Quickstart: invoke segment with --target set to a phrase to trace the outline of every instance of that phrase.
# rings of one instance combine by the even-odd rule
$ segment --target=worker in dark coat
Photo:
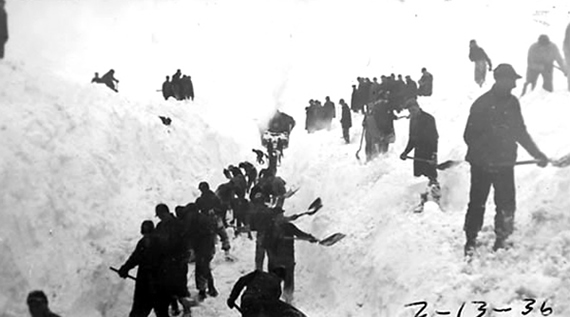
[[[425,192],[420,194],[421,201],[414,211],[419,212],[423,211],[424,204],[430,199],[439,204],[440,195],[440,186],[437,179],[437,168],[438,134],[434,117],[421,109],[416,100],[412,99],[407,102],[407,107],[410,113],[410,119],[409,140],[407,145],[400,157],[404,161],[410,152],[414,149],[414,177],[425,176],[429,179],[428,186]]]
[[[496,205],[495,228],[496,239],[493,249],[496,250],[508,247],[507,239],[513,233],[516,205],[514,167],[517,155],[517,144],[521,145],[528,153],[538,160],[538,166],[545,167],[549,161],[545,154],[541,152],[527,131],[522,115],[519,101],[511,92],[516,86],[516,80],[521,78],[510,64],[500,64],[493,72],[495,83],[491,90],[479,97],[473,104],[471,108],[464,134],[464,139],[468,147],[465,160],[471,164],[471,184],[468,208],[465,219],[464,230],[466,234],[465,255],[470,256],[474,253],[476,245],[476,238],[483,225],[486,202],[492,185],[494,193],[494,201]]]
[[[8,32],[7,17],[7,13],[5,10],[5,2],[4,0],[0,0],[0,59],[4,58],[5,49],[5,45],[8,40],[9,37]]]
[[[428,72],[426,68],[421,68],[422,75],[418,83],[419,87],[418,88],[418,96],[430,96],[432,95],[433,85],[433,76],[432,74]]]
[[[162,93],[165,100],[166,100],[170,97],[174,96],[172,89],[172,84],[170,81],[169,76],[166,76],[166,80],[165,81],[162,85]]]
[[[296,240],[305,240],[314,243],[320,241],[312,235],[302,231],[289,221],[284,215],[283,209],[279,207],[271,208],[273,216],[269,224],[265,229],[265,235],[264,246],[267,251],[268,259],[268,268],[270,271],[278,267],[284,267],[286,272],[284,280],[284,296],[285,302],[291,304],[293,300],[294,286],[295,252],[294,244]]]
[[[343,132],[343,137],[346,143],[350,143],[349,129],[350,129],[352,125],[351,110],[343,99],[340,99],[339,103],[341,106],[341,117],[340,121]]]
[[[477,45],[476,40],[471,40],[470,43],[469,60],[475,63],[474,76],[475,81],[481,88],[486,79],[487,67],[490,72],[492,69],[492,63],[490,59],[484,50],[484,49]]]
[[[414,149],[414,157],[423,160],[437,161],[438,134],[434,117],[428,113],[423,111],[415,100],[411,100],[406,104],[411,115],[409,133],[409,140],[407,145],[400,157],[403,159]],[[417,160],[414,163],[414,177],[425,176],[431,179],[437,179],[437,174],[436,165]]]
[[[114,77],[114,75],[115,71],[112,69],[102,76],[100,82],[103,83],[111,89],[116,92],[118,92],[118,90],[115,84],[115,83],[119,83],[119,80]]]
[[[183,227],[183,223],[179,221],[171,214],[167,205],[160,203],[155,208],[156,215],[160,220],[156,227],[154,234],[157,238],[160,250],[160,261],[158,273],[157,292],[158,295],[157,302],[158,307],[154,311],[166,312],[173,299],[179,300],[183,307],[185,315],[190,314],[190,308],[193,304],[187,286],[188,260],[188,241],[184,236],[187,230]]]
[[[142,222],[140,231],[143,237],[138,242],[135,249],[126,262],[121,267],[118,272],[119,276],[126,278],[130,270],[138,266],[132,307],[129,316],[131,317],[148,316],[153,308],[155,308],[156,304],[157,289],[156,288],[158,276],[159,252],[159,245],[155,235],[153,235],[154,227],[153,221],[146,220]]]
[[[553,92],[553,77],[554,61],[556,61],[559,67],[558,67],[566,76],[566,65],[556,45],[551,41],[547,35],[543,34],[539,36],[538,41],[530,46],[527,59],[528,66],[527,67],[526,81],[523,87],[523,95],[525,94],[527,86],[530,84],[532,89],[534,90],[539,76],[542,76],[543,84],[543,89],[549,92]]]
[[[355,112],[358,112],[359,108],[359,102],[358,97],[359,97],[356,85],[352,85],[351,102],[351,110]]]

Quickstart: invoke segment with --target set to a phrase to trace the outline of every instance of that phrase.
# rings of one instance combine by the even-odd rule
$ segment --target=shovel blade
[[[568,154],[556,160],[554,160],[551,162],[553,166],[558,167],[566,167],[570,165],[570,154]]]
[[[439,170],[444,170],[449,168],[454,167],[463,162],[461,161],[447,160],[449,161],[446,161],[437,165],[436,168]]]
[[[327,246],[331,246],[335,244],[341,240],[346,237],[346,235],[342,233],[335,233],[324,239],[319,242],[320,245]]]

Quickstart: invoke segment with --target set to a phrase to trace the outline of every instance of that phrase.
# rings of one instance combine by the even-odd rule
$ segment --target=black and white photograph
[[[0,219],[0,317],[192,317],[539,317],[569,317],[570,309],[570,0],[0,0]]]

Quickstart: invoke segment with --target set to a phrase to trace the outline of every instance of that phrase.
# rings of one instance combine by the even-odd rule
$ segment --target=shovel
[[[119,270],[113,267],[109,267],[111,270],[117,273],[119,273]],[[136,281],[136,278],[133,276],[129,274],[128,276],[127,274],[127,278],[129,278]]]
[[[305,212],[304,212],[290,216],[290,220],[295,220],[302,216],[307,215],[312,215],[314,214],[323,207],[321,199],[319,197],[312,202],[308,208],[309,209]]]
[[[331,246],[335,244],[341,240],[346,237],[346,235],[342,233],[334,233],[326,238],[319,241],[319,244],[323,246]]]
[[[456,166],[463,162],[463,161],[452,160],[448,160],[442,163],[438,164],[435,161],[431,160],[424,159],[408,156],[405,157],[408,159],[412,159],[412,160],[424,162],[432,165],[436,165],[437,170],[445,170],[452,167]]]

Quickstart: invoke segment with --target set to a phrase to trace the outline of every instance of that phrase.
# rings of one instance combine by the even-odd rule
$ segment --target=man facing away
[[[552,43],[547,35],[542,34],[539,37],[537,42],[531,45],[528,52],[526,81],[524,85],[522,95],[524,95],[529,84],[530,84],[533,91],[535,87],[540,74],[543,80],[543,89],[549,92],[553,92],[553,76],[554,60],[558,63],[559,68],[566,76],[565,63],[556,45]]]
[[[464,230],[466,234],[465,255],[470,256],[475,252],[477,234],[482,229],[486,202],[492,185],[493,186],[496,206],[495,225],[496,240],[493,249],[496,250],[507,247],[507,240],[514,230],[514,217],[516,206],[514,174],[514,169],[517,153],[517,143],[523,146],[528,153],[539,160],[538,165],[542,167],[546,166],[549,160],[538,148],[526,130],[518,99],[510,93],[516,86],[516,80],[521,78],[510,64],[500,64],[494,71],[495,83],[491,89],[476,100],[471,107],[464,134],[464,139],[468,147],[466,159],[471,165],[471,180],[470,197],[464,225]]]
[[[148,316],[153,309],[157,308],[156,293],[156,289],[158,274],[159,255],[158,250],[158,242],[152,234],[154,230],[154,226],[153,222],[149,220],[145,220],[141,224],[140,232],[142,237],[137,244],[135,249],[126,262],[121,267],[118,272],[120,277],[125,278],[128,276],[128,272],[133,268],[138,266],[132,308],[129,317],[137,317]],[[154,312],[159,315],[161,314],[160,310]]]
[[[422,75],[419,81],[418,82],[419,87],[418,88],[418,96],[430,96],[432,95],[433,83],[433,76],[425,67],[421,69]]]

